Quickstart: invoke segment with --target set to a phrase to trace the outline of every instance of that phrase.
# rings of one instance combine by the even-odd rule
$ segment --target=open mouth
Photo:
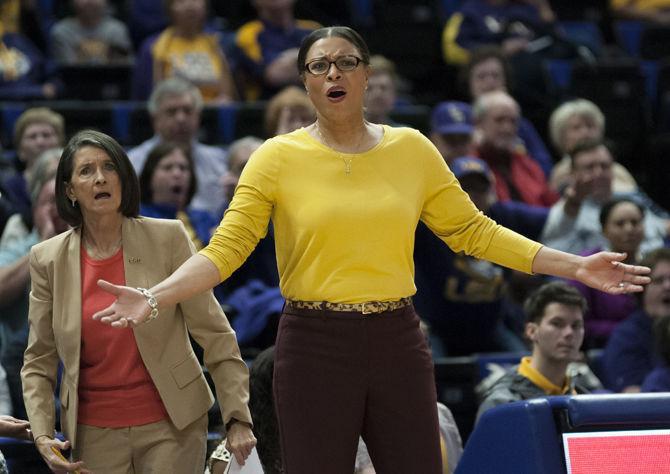
[[[339,99],[343,98],[346,94],[346,90],[340,87],[334,86],[336,87],[331,87],[327,92],[327,97],[331,99]]]
[[[95,194],[95,198],[96,200],[101,199],[106,199],[111,197],[112,196],[108,193],[104,192],[100,193]]]
[[[180,186],[173,186],[171,189],[172,193],[177,194],[181,194],[183,190],[184,189]]]

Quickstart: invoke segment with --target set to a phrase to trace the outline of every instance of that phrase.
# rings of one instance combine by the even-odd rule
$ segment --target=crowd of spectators
[[[604,249],[628,253],[627,263],[650,264],[653,279],[641,297],[606,295],[574,282],[550,288],[576,319],[572,351],[554,369],[561,375],[549,384],[531,363],[552,359],[542,345],[545,307],[533,308],[527,298],[547,280],[522,275],[449,249],[421,224],[415,232],[416,309],[426,324],[435,358],[498,351],[533,352],[502,380],[507,402],[511,384],[529,385],[531,394],[579,392],[566,367],[580,358],[579,349],[604,351],[601,375],[605,389],[617,392],[669,390],[667,343],[670,300],[669,213],[652,176],[643,170],[652,133],[665,133],[652,120],[662,115],[663,102],[656,100],[670,89],[661,79],[664,62],[655,63],[656,93],[636,91],[650,106],[645,136],[631,145],[619,131],[611,101],[576,95],[551,73],[556,65],[598,64],[615,60],[638,61],[611,32],[622,21],[633,22],[660,37],[670,29],[670,2],[656,11],[642,2],[612,0],[604,13],[609,27],[580,19],[599,29],[605,47],[597,48],[580,36],[568,34],[556,1],[465,0],[458,2],[422,2],[436,14],[428,20],[417,13],[411,21],[438,26],[435,44],[411,44],[412,49],[441,48],[444,63],[435,66],[435,77],[445,77],[444,89],[428,91],[413,77],[396,44],[373,51],[366,100],[367,121],[418,128],[428,136],[479,209],[503,225],[557,249],[588,255]],[[53,210],[53,162],[66,139],[66,120],[57,111],[71,85],[62,71],[72,67],[124,67],[133,78],[128,97],[147,109],[153,134],[147,141],[128,144],[127,151],[141,184],[142,215],[181,220],[197,249],[205,246],[227,207],[244,166],[263,140],[313,123],[316,114],[304,91],[295,65],[300,41],[311,31],[330,22],[350,23],[372,39],[388,18],[375,9],[368,13],[356,3],[339,18],[317,1],[311,10],[298,0],[233,2],[224,8],[213,0],[122,1],[104,0],[32,1],[0,0],[0,125],[11,139],[1,144],[0,177],[0,362],[5,371],[15,417],[25,418],[17,385],[20,357],[27,341],[27,256],[30,246],[66,229]],[[283,300],[279,292],[272,226],[242,268],[214,291],[237,333],[241,349],[249,358],[272,345]],[[203,142],[205,109],[258,107],[263,113],[253,117],[258,136],[235,135],[233,142]],[[483,386],[487,409],[492,395],[501,385]],[[4,112],[3,103],[24,111],[21,115]],[[444,11],[443,4],[457,5],[454,11]]]

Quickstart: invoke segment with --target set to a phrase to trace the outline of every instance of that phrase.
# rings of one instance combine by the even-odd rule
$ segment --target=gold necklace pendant
[[[325,138],[321,131],[318,121],[314,124],[319,137],[324,144],[333,151],[338,154],[339,157],[343,160],[345,167],[345,175],[351,175],[353,157],[347,159],[344,155],[332,146],[330,144]],[[360,143],[362,142],[362,135],[358,142],[357,148],[360,147]]]
[[[345,163],[345,174],[349,175],[351,172],[351,167],[352,161],[351,157],[348,161],[346,158],[342,157]]]

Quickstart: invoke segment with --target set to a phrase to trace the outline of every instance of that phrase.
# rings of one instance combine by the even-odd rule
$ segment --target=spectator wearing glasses
[[[365,87],[369,76],[369,49],[359,34],[346,26],[317,29],[304,39],[298,55],[297,69],[316,110],[316,123],[266,141],[252,156],[242,174],[233,199],[209,245],[166,279],[148,290],[156,299],[159,311],[211,288],[229,276],[246,259],[273,219],[281,293],[288,300],[280,320],[276,349],[274,391],[285,470],[293,474],[353,472],[358,437],[363,435],[376,471],[442,474],[435,383],[431,355],[410,298],[415,291],[413,279],[413,245],[415,228],[421,219],[456,252],[463,252],[520,270],[572,278],[613,293],[641,291],[647,269],[620,264],[621,255],[606,252],[585,258],[554,251],[500,226],[477,211],[434,146],[419,131],[369,123],[364,118]],[[146,320],[151,312],[145,296],[134,288],[99,282],[116,300],[93,317],[123,329]]]

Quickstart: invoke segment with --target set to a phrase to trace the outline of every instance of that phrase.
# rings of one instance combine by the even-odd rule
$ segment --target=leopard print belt
[[[410,297],[406,297],[399,300],[391,301],[375,301],[359,303],[334,303],[323,301],[306,301],[286,300],[287,307],[299,309],[324,310],[342,312],[358,312],[364,314],[369,314],[380,313],[394,310],[405,307],[413,303]]]

